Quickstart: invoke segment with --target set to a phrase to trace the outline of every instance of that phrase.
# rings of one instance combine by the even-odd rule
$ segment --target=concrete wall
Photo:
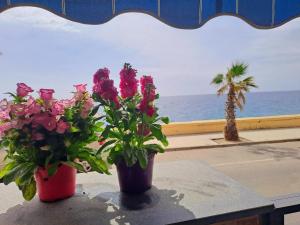
[[[242,118],[237,119],[237,125],[239,130],[244,130],[267,129],[283,128],[296,127],[300,127],[300,114],[295,115],[273,116],[264,117]],[[163,125],[163,132],[167,135],[175,135],[194,134],[209,133],[218,132],[222,132],[225,124],[225,119],[219,120],[194,121],[190,122],[181,122],[171,123],[167,125]]]

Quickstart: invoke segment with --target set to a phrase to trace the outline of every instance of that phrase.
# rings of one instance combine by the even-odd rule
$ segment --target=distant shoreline
[[[211,95],[215,96],[218,94],[214,93],[206,93],[202,94],[190,94],[174,95],[161,95],[160,98],[164,98],[179,97],[185,97],[202,96],[211,96]],[[295,92],[300,92],[300,90],[279,90],[277,91],[252,91],[251,94],[262,94],[274,93],[278,93]],[[246,94],[250,94],[251,93],[248,93]]]

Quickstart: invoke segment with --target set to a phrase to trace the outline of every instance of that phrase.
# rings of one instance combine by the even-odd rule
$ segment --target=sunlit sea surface
[[[192,96],[183,96],[161,97],[157,104],[159,108],[160,115],[165,116],[169,116],[171,121],[174,122],[216,119],[224,118],[224,112],[225,96],[219,97],[215,95],[194,95]],[[237,110],[237,117],[252,117],[278,115],[295,114],[300,114],[300,91],[285,91],[281,92],[265,92],[247,93],[246,104],[243,111]]]

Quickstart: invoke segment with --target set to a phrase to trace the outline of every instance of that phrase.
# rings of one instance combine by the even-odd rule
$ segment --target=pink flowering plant
[[[98,109],[94,107],[94,102],[90,95],[86,90],[86,85],[75,85],[76,90],[72,99],[62,100],[57,100],[53,97],[54,89],[39,89],[39,97],[35,98],[32,95],[33,89],[23,83],[17,83],[17,94],[9,93],[12,97],[12,101],[2,100],[0,106],[0,148],[7,150],[6,165],[0,172],[0,179],[2,179],[4,184],[15,182],[22,192],[25,199],[30,201],[36,193],[36,183],[34,178],[34,174],[38,167],[46,168],[49,176],[54,175],[61,164],[66,164],[79,170],[85,172],[84,162],[87,162],[93,170],[102,173],[108,173],[107,166],[101,159],[97,158],[95,152],[87,146],[93,142],[98,141],[99,137],[103,130],[103,123],[95,116]]]
[[[104,108],[105,122],[106,126],[101,135],[102,139],[107,141],[98,149],[98,154],[105,153],[108,157],[108,162],[111,164],[116,163],[120,160],[124,160],[129,168],[137,163],[145,169],[148,163],[148,155],[152,153],[164,152],[164,147],[168,145],[167,137],[162,132],[161,124],[170,122],[167,117],[159,117],[158,111],[153,102],[160,97],[156,93],[156,89],[151,76],[144,76],[138,81],[136,77],[137,71],[130,64],[126,63],[120,73],[120,96],[117,89],[114,85],[114,81],[109,78],[110,71],[106,68],[98,70],[94,76],[93,99],[100,104]],[[140,92],[137,88],[140,83]]]

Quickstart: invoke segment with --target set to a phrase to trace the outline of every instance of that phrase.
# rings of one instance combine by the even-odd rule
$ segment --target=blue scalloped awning
[[[118,15],[128,12],[141,12],[151,15],[169,25],[174,27],[186,29],[194,29],[200,27],[212,18],[222,15],[230,15],[238,17],[244,20],[255,27],[265,29],[277,27],[294,18],[300,16],[300,0],[0,0],[0,12],[14,7],[23,6],[33,6],[45,9],[67,19],[81,23],[90,24],[101,24],[106,22]]]

